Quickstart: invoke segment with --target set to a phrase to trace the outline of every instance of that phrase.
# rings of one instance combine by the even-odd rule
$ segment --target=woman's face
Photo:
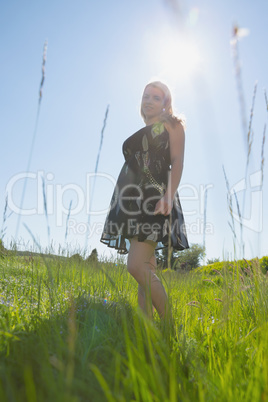
[[[161,89],[158,88],[150,85],[148,85],[145,89],[143,95],[141,105],[141,109],[146,118],[146,123],[150,124],[158,121],[162,112],[163,112],[164,104],[164,94]]]

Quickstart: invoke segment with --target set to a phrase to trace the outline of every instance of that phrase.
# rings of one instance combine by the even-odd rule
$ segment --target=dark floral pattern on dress
[[[105,244],[118,250],[118,252],[124,254],[128,252],[130,243],[129,239],[137,235],[139,241],[150,240],[157,242],[156,249],[167,247],[169,242],[174,249],[181,250],[189,247],[185,230],[184,220],[178,193],[175,194],[172,211],[169,216],[153,214],[157,201],[164,195],[167,188],[168,178],[171,163],[170,159],[169,134],[162,122],[145,127],[128,138],[123,145],[124,164],[118,178],[104,226],[103,232],[100,240]]]

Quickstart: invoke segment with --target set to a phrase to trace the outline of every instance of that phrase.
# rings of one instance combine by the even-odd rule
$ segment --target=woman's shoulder
[[[164,125],[167,131],[171,134],[184,134],[185,128],[185,120],[182,119],[184,118],[174,116],[170,116],[164,121]]]

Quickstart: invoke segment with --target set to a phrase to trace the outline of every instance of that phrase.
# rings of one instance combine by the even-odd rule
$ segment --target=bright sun
[[[155,37],[148,39],[147,43],[149,46],[149,52],[150,62],[154,64],[154,67],[157,71],[159,76],[166,77],[171,82],[176,83],[180,81],[186,81],[192,78],[194,74],[198,71],[201,61],[200,53],[194,41],[185,35],[172,32],[168,29]]]
[[[194,43],[191,43],[188,39],[188,41],[179,40],[177,41],[173,40],[169,42],[165,49],[163,49],[163,57],[162,61],[163,67],[165,74],[169,75],[173,79],[177,78],[181,80],[191,76],[197,69],[200,59],[199,52]]]

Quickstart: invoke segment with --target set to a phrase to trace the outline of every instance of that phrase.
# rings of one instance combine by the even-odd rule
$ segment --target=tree
[[[192,244],[189,249],[186,249],[177,253],[176,263],[176,267],[178,268],[190,270],[199,267],[202,259],[204,258],[205,254],[205,247],[198,244]]]
[[[203,246],[196,244],[192,244],[190,248],[182,251],[171,251],[170,260],[170,267],[173,269],[181,269],[190,270],[196,268],[200,265],[201,260],[205,257],[205,249]],[[168,248],[164,248],[161,252],[156,252],[157,265],[161,265],[162,269],[168,268]]]
[[[159,251],[157,251],[155,252],[157,263],[157,265],[160,265],[162,269],[167,269],[168,267],[173,268],[175,263],[176,257],[176,253],[174,253],[172,248],[171,248],[169,253],[169,247],[166,247]]]
[[[2,239],[0,239],[0,257],[4,257],[7,253],[7,251],[5,247],[4,246]]]
[[[91,253],[87,258],[86,261],[89,262],[98,262],[98,253],[96,248],[94,248]]]

